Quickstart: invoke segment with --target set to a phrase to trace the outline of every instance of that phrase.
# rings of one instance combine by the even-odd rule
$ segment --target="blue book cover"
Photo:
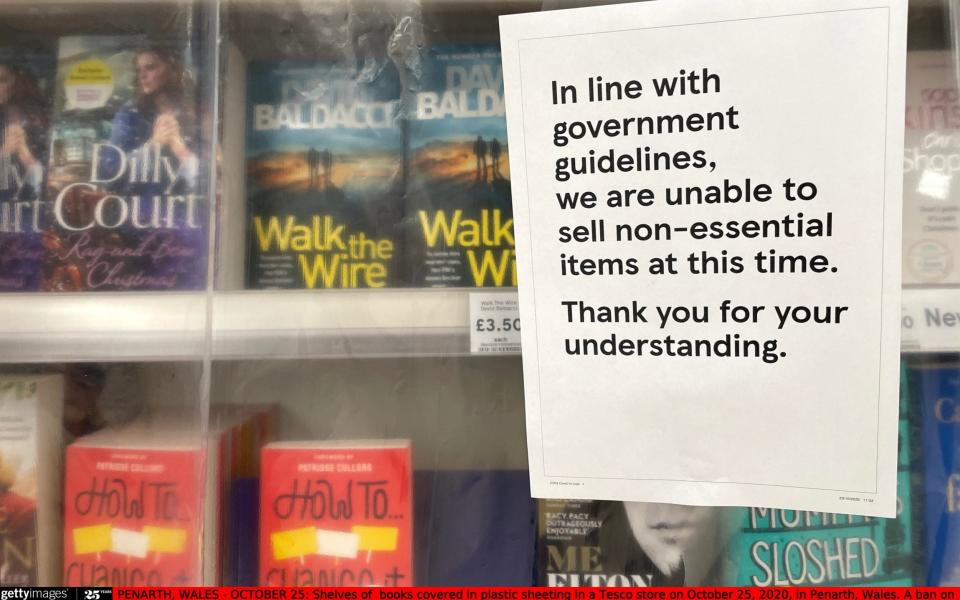
[[[432,287],[499,287],[516,285],[516,276],[511,194],[501,60],[498,46],[443,46],[427,48],[419,87],[412,96],[409,118],[407,204],[405,227],[409,237],[407,264],[413,285]]]
[[[921,415],[923,480],[923,508],[927,585],[936,586],[960,586],[960,365],[915,367],[911,372],[918,398]]]
[[[531,586],[534,578],[535,505],[530,493],[528,472],[524,470],[439,470],[414,472],[415,532],[415,585],[440,586],[482,585],[511,586]]]
[[[247,285],[254,288],[376,288],[396,285],[401,250],[394,235],[402,214],[402,136],[399,121],[400,84],[397,71],[389,62],[381,70],[357,72],[353,67],[315,61],[253,61],[248,68],[246,171],[249,219]]]
[[[44,191],[47,168],[47,153],[55,68],[55,55],[51,45],[21,41],[0,48],[0,292],[37,291],[40,287],[40,278],[43,255],[42,233],[46,225],[47,210]]]

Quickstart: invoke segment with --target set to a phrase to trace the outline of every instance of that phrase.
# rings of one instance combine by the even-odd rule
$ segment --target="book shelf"
[[[342,0],[0,0],[0,44],[6,31],[57,37],[66,35],[173,34],[194,25],[204,50],[196,70],[212,76],[198,90],[206,109],[213,183],[204,195],[213,210],[210,229],[211,267],[206,289],[184,292],[0,293],[0,373],[24,376],[53,373],[64,377],[66,412],[84,413],[82,425],[67,424],[64,440],[134,423],[124,436],[150,448],[169,442],[171,429],[197,447],[236,445],[235,472],[255,480],[257,435],[250,434],[250,411],[271,408],[271,439],[316,443],[334,440],[410,440],[413,475],[416,583],[534,583],[536,506],[529,496],[521,354],[471,355],[470,295],[479,292],[516,298],[516,289],[403,288],[340,290],[243,290],[248,229],[246,153],[247,63],[254,58],[308,57],[345,51],[351,26],[360,28],[360,51],[385,28],[375,19],[357,24],[350,7],[374,5]],[[497,15],[591,3],[557,0],[373,0],[388,10],[376,18],[411,17],[433,43],[497,44]],[[960,362],[960,286],[907,286],[902,292],[904,365],[923,368]],[[922,33],[919,47],[943,47],[951,14],[942,0],[910,0],[911,20]],[[209,563],[233,559],[204,547],[204,574],[187,583],[257,582],[226,569],[218,575]],[[713,566],[706,550],[689,561],[690,572],[706,576]],[[197,488],[217,493],[215,480],[197,467]],[[740,522],[726,523],[715,539],[728,542]],[[906,556],[922,557],[919,528]],[[238,528],[215,523],[210,505],[201,508],[211,527]],[[212,438],[237,424],[236,439]],[[43,503],[60,505],[65,498],[41,498]],[[243,531],[249,546],[258,532]],[[601,410],[583,419],[607,419]]]

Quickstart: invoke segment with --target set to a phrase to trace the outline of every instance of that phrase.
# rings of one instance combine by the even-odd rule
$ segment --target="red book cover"
[[[75,444],[68,447],[65,487],[64,586],[145,586],[198,585],[201,578],[200,544],[202,515],[201,502],[202,457],[199,448],[146,449]]]
[[[262,452],[260,556],[260,584],[272,586],[412,586],[412,503],[411,454],[409,441],[376,441],[283,443],[266,445]]]

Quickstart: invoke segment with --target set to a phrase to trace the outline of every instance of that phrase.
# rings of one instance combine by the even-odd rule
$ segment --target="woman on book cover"
[[[38,196],[43,180],[44,169],[42,155],[45,142],[46,121],[44,107],[45,101],[36,78],[29,70],[12,61],[0,60],[0,149],[0,198],[34,199]],[[18,191],[14,187],[17,180],[23,184]]]
[[[600,502],[598,511],[602,526],[592,534],[598,538],[595,542],[600,548],[603,573],[649,576],[651,586],[718,585],[722,574],[721,552],[719,545],[720,521],[717,508],[654,503],[630,502]]]
[[[134,98],[122,105],[113,119],[110,143],[127,153],[137,153],[141,165],[150,165],[138,174],[130,174],[122,178],[125,186],[135,188],[129,191],[152,193],[182,193],[196,189],[199,166],[195,145],[196,114],[191,104],[193,96],[190,78],[178,53],[162,46],[148,46],[135,51],[133,66],[136,76]],[[149,181],[153,166],[161,157],[172,158],[177,168],[176,181]],[[114,172],[115,164],[104,164],[106,172]],[[130,179],[139,179],[141,183],[132,183]],[[164,176],[162,167],[158,172]]]

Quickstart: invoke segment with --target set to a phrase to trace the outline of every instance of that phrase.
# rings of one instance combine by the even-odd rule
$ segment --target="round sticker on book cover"
[[[105,106],[113,93],[115,85],[115,78],[112,70],[105,62],[99,59],[88,59],[77,64],[70,69],[64,80],[64,86],[67,109],[95,109]]]
[[[953,258],[949,248],[940,242],[933,240],[924,240],[913,245],[908,252],[908,265],[911,272],[917,279],[925,283],[936,283],[945,279],[953,268]]]

